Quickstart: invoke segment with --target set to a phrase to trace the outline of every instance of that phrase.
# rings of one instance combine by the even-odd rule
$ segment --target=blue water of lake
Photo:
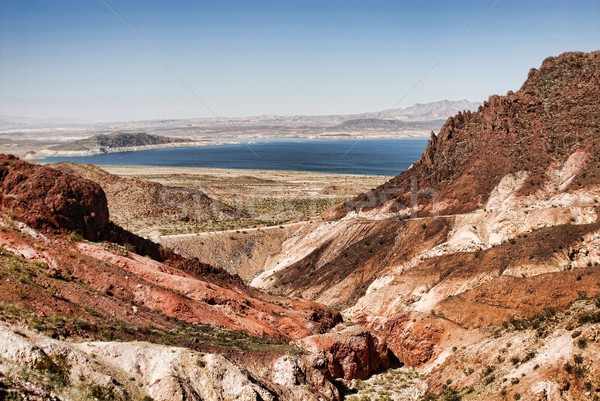
[[[262,140],[225,145],[175,148],[104,154],[80,157],[53,157],[43,160],[50,163],[69,161],[80,163],[89,163],[100,166],[109,165],[164,166],[175,167],[200,167],[230,169],[282,170],[345,174],[378,175],[396,175],[406,169],[420,157],[427,144],[427,138],[344,140],[293,139],[287,138]]]

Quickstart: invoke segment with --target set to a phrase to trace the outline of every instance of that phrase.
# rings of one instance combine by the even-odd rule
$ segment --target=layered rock
[[[115,400],[144,400],[150,398],[157,401],[190,400],[202,400],[273,401],[279,399],[314,401],[325,399],[335,400],[339,398],[339,392],[315,370],[307,370],[302,361],[291,355],[285,355],[273,361],[272,377],[267,380],[257,380],[246,370],[220,354],[199,352],[184,348],[141,342],[87,342],[75,343],[53,339],[22,329],[13,329],[2,322],[0,326],[0,351],[4,357],[0,364],[0,380],[3,373],[10,374],[10,370],[18,368],[33,378],[37,375],[54,374],[69,386],[67,391],[60,391],[60,398],[52,391],[32,383],[20,383],[19,394],[33,400],[92,400],[104,397]],[[319,387],[314,387],[314,380],[322,381]],[[15,396],[13,390],[1,394]],[[315,388],[322,393],[315,392]]]
[[[547,321],[546,313],[563,311],[583,299],[598,295],[600,227],[600,52],[567,54],[545,60],[540,69],[531,71],[521,90],[502,96],[491,96],[477,112],[463,112],[449,119],[437,135],[433,135],[421,159],[405,172],[381,186],[326,213],[327,221],[295,234],[283,243],[279,259],[251,282],[254,286],[284,295],[298,295],[342,308],[345,316],[383,338],[393,355],[406,364],[427,372],[440,368],[446,373],[452,364],[464,363],[458,357],[472,346],[491,352],[502,341],[489,335],[507,335],[521,321]],[[584,385],[571,377],[569,398],[583,398]],[[495,382],[490,373],[479,374],[477,380]],[[438,382],[431,388],[440,393],[449,384]],[[548,362],[547,370],[558,368],[561,358]],[[549,388],[558,385],[551,375],[545,377]],[[569,358],[578,351],[571,348]]]

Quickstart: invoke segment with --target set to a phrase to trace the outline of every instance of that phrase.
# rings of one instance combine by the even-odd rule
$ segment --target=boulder
[[[299,340],[298,344],[306,348],[317,355],[316,360],[326,360],[328,373],[334,378],[342,378],[347,380],[368,378],[372,374],[389,367],[391,363],[390,354],[385,343],[379,339],[366,329],[359,326],[353,326],[337,332],[310,336]]]

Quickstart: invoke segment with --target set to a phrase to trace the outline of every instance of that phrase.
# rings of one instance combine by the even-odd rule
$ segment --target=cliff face
[[[539,70],[532,69],[522,87],[515,93],[510,92],[505,96],[491,96],[477,112],[460,113],[448,119],[438,134],[432,137],[422,157],[412,168],[378,188],[347,203],[330,216],[343,216],[350,211],[369,210],[386,206],[393,212],[417,213],[421,215],[448,214],[472,211],[485,205],[493,190],[507,174],[526,171],[529,176],[529,183],[520,190],[523,194],[535,192],[552,179],[548,174],[548,168],[553,164],[563,164],[576,149],[585,150],[592,156],[578,178],[593,179],[598,160],[598,136],[600,128],[600,71],[600,52],[588,53],[569,53],[546,59]]]

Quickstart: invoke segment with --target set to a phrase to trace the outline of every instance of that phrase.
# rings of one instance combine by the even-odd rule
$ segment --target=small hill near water
[[[117,132],[109,134],[100,134],[84,139],[77,140],[71,143],[57,145],[48,149],[53,151],[76,152],[82,152],[98,150],[103,151],[120,148],[129,148],[151,146],[191,142],[189,139],[175,138],[148,134],[144,132]]]

